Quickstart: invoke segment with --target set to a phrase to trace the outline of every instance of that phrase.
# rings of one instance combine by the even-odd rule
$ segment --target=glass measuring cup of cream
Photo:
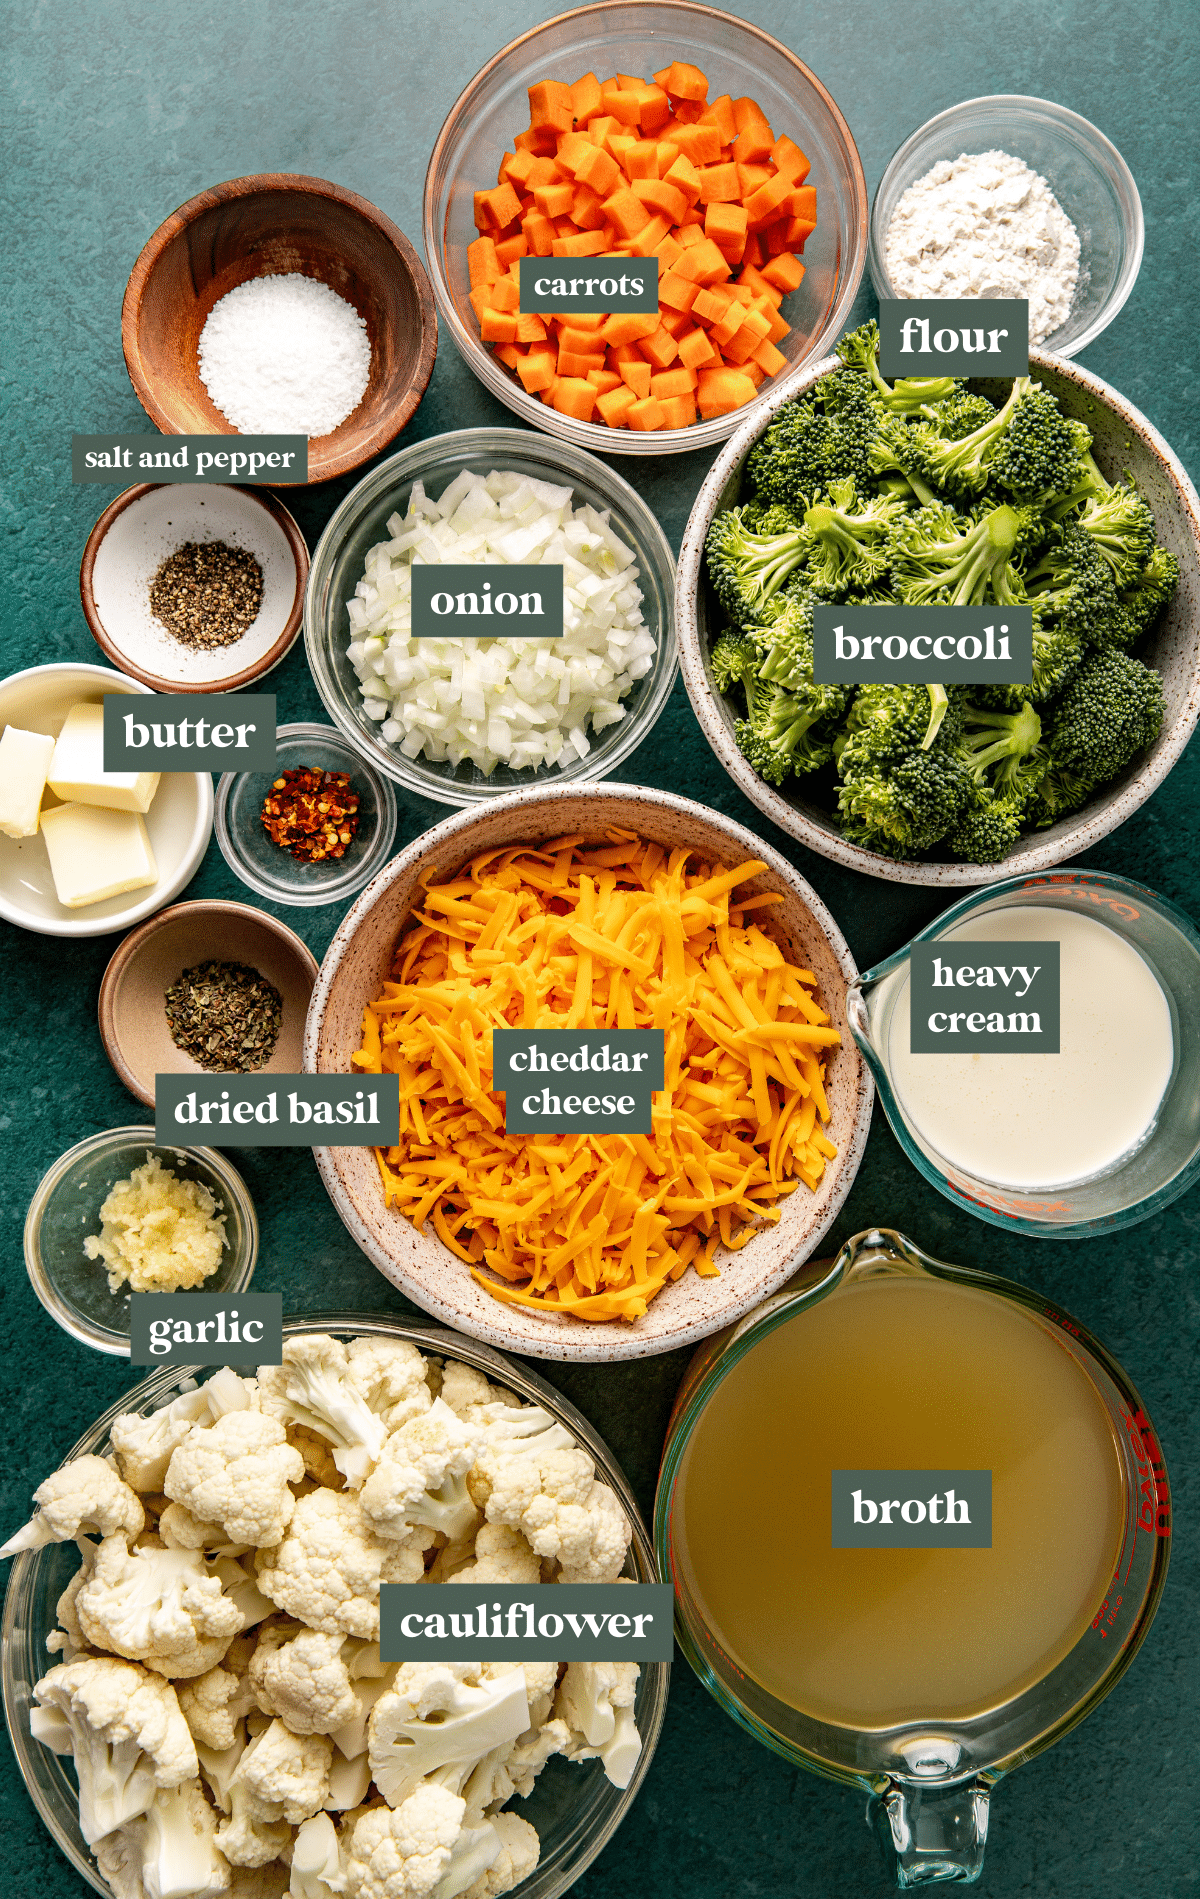
[[[1200,1174],[1200,937],[1189,919],[1165,899],[1126,879],[1091,871],[1067,872],[995,883],[952,907],[901,950],[860,977],[847,994],[847,1021],[875,1077],[887,1119],[909,1157],[931,1183],[987,1221],[1036,1236],[1067,1238],[1128,1226],[1149,1216],[1185,1190]],[[1059,945],[1061,1019],[1059,1052],[914,1052],[911,1046],[913,945],[944,942],[960,949],[972,941]],[[973,1023],[1026,1021],[1020,1004],[1031,957],[988,952],[988,969],[962,972],[987,987],[948,988],[929,1024],[942,1030],[953,1019]]]
[[[676,1636],[702,1681],[737,1722],[786,1758],[869,1791],[869,1813],[901,1886],[977,1878],[983,1862],[991,1786],[1075,1725],[1112,1687],[1145,1636],[1165,1579],[1170,1540],[1170,1495],[1158,1439],[1128,1378],[1084,1328],[1032,1291],[973,1269],[935,1261],[896,1231],[871,1230],[852,1239],[833,1262],[810,1263],[786,1290],[701,1347],[684,1378],[667,1436],[656,1506],[657,1558],[676,1589]]]

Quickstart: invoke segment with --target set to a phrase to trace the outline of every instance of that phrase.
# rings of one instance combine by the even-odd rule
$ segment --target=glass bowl
[[[616,71],[647,77],[677,56],[700,65],[710,81],[710,95],[750,96],[758,102],[776,133],[793,137],[812,161],[810,180],[818,190],[819,221],[804,250],[804,283],[782,306],[792,332],[778,344],[789,365],[762,385],[759,400],[802,364],[823,354],[844,327],[865,267],[867,235],[866,185],[861,162],[847,123],[820,80],[786,47],[751,23],[688,0],[616,6],[604,0],[546,21],[503,48],[474,78],[451,109],[434,146],[425,181],[423,221],[424,245],[440,319],[470,367],[498,399],[538,429],[600,453],[656,456],[712,447],[758,409],[758,401],[686,429],[641,433],[568,419],[529,395],[483,343],[469,298],[466,246],[474,239],[473,192],[494,186],[502,157],[529,122],[527,87],[546,79],[572,79],[593,69],[601,79]]]
[[[278,727],[276,737],[276,764],[273,771],[226,773],[219,780],[216,797],[215,829],[221,854],[240,880],[260,895],[287,906],[312,906],[345,902],[367,884],[388,859],[396,830],[397,804],[392,784],[336,729],[313,722]],[[286,769],[305,767],[348,773],[359,796],[358,828],[343,857],[328,863],[302,862],[270,839],[260,819],[263,803],[276,778]]]
[[[997,95],[965,101],[939,114],[915,131],[891,158],[875,194],[870,217],[869,270],[879,299],[896,298],[884,265],[885,237],[899,197],[940,160],[999,149],[1021,159],[1046,180],[1081,241],[1079,279],[1067,321],[1039,345],[1065,358],[1078,354],[1108,327],[1128,299],[1141,267],[1144,241],[1143,209],[1134,179],[1117,148],[1085,118],[1051,101],[1018,95]]]
[[[310,670],[327,711],[361,756],[411,792],[439,803],[464,806],[538,784],[595,781],[616,770],[646,737],[669,699],[678,663],[674,624],[675,566],[668,541],[649,507],[618,474],[584,451],[518,429],[474,429],[429,438],[380,464],[349,494],[331,518],[313,554],[305,606],[305,637]],[[485,475],[493,469],[512,470],[551,483],[570,481],[576,501],[610,513],[614,528],[637,553],[644,620],[658,643],[653,666],[622,701],[626,717],[591,738],[589,755],[560,770],[557,766],[513,770],[501,764],[487,777],[468,761],[455,767],[410,758],[382,738],[377,724],[365,716],[358,677],[346,654],[351,637],[345,607],[362,575],[367,549],[388,537],[386,518],[403,507],[417,478],[436,499],[462,469]]]
[[[875,1080],[888,1122],[910,1161],[944,1196],[988,1223],[1032,1237],[1070,1239],[1118,1231],[1151,1217],[1189,1188],[1200,1175],[1200,935],[1187,915],[1159,895],[1125,878],[1101,872],[1063,871],[1040,877],[1013,877],[966,898],[941,914],[911,942],[850,984],[845,1018]],[[1031,906],[1084,911],[1114,931],[1140,953],[1161,986],[1170,1012],[1174,1055],[1172,1073],[1154,1120],[1138,1145],[1105,1170],[1064,1186],[1028,1192],[982,1179],[940,1154],[904,1111],[891,1075],[890,1040],[893,1015],[907,988],[912,943],[937,941],[961,922],[1012,907]]]
[[[66,1758],[55,1755],[32,1738],[28,1726],[33,1687],[52,1663],[44,1642],[56,1624],[56,1601],[77,1565],[73,1543],[19,1554],[9,1577],[0,1640],[5,1721],[26,1790],[57,1846],[81,1876],[106,1899],[111,1895],[79,1830],[76,1789]],[[649,1769],[665,1716],[670,1663],[644,1665],[634,1708],[643,1749],[629,1786],[621,1791],[610,1784],[598,1759],[576,1765],[553,1758],[518,1811],[538,1828],[543,1851],[537,1871],[517,1889],[520,1899],[559,1899],[600,1853],[627,1814]],[[411,1342],[424,1352],[452,1357],[477,1369],[558,1418],[594,1458],[599,1476],[615,1491],[634,1529],[624,1573],[638,1582],[658,1582],[653,1549],[628,1482],[605,1444],[583,1417],[556,1389],[522,1366],[487,1347],[429,1323],[327,1313],[284,1324],[284,1338],[328,1331],[345,1338],[368,1335]],[[156,1370],[122,1395],[81,1437],[67,1457],[107,1453],[111,1423],[119,1414],[133,1410],[147,1414],[168,1404],[182,1390],[208,1378],[212,1368]]]
[[[83,1344],[112,1355],[130,1355],[130,1291],[109,1292],[105,1262],[88,1260],[83,1251],[83,1238],[101,1231],[100,1208],[114,1182],[125,1179],[153,1153],[180,1179],[193,1180],[209,1188],[226,1218],[226,1240],[217,1271],[198,1288],[207,1294],[242,1293],[252,1280],[258,1249],[258,1224],[253,1202],[242,1178],[223,1155],[210,1147],[181,1150],[157,1145],[155,1127],[134,1125],[105,1130],[78,1143],[59,1158],[42,1179],[29,1205],[24,1228],[24,1252],[28,1275],[36,1297],[60,1327]]]

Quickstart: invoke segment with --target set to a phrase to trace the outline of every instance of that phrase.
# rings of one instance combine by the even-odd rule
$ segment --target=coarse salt
[[[198,347],[199,374],[213,403],[238,432],[249,434],[302,434],[314,439],[328,434],[352,413],[366,392],[371,362],[371,347],[365,322],[354,307],[320,280],[296,272],[249,279],[217,301],[203,326]]]
[[[1051,336],[1067,320],[1079,276],[1080,242],[1076,228],[1063,211],[1046,180],[1013,155],[997,150],[940,161],[904,192],[891,216],[885,240],[885,268],[894,291],[902,297],[951,299],[1026,298],[1029,304],[1029,341],[1036,344]]]

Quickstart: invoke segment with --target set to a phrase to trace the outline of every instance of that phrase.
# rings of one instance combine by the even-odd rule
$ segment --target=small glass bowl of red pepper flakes
[[[216,790],[215,829],[220,850],[234,873],[255,892],[280,904],[305,906],[346,902],[376,875],[390,856],[397,823],[397,802],[393,784],[336,729],[313,722],[277,728],[275,770],[224,774]]]
[[[317,862],[343,858],[357,830],[359,797],[348,773],[303,766],[285,770],[275,779],[262,805],[261,820],[271,841],[301,862]]]

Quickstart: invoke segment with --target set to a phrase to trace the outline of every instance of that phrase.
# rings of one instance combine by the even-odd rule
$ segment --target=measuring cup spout
[[[879,1839],[899,1890],[940,1882],[974,1883],[982,1871],[987,1836],[990,1788],[983,1776],[949,1785],[923,1785],[894,1779],[868,1800],[867,1819]]]

